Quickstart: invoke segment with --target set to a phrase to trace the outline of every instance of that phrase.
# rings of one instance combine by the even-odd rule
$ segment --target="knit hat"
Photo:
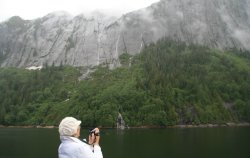
[[[65,117],[61,122],[59,126],[59,134],[62,136],[73,136],[77,131],[78,127],[81,123],[82,122],[72,117]]]

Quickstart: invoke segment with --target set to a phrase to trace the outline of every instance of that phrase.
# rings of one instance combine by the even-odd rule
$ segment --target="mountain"
[[[140,52],[145,45],[156,41],[165,36],[177,41],[182,41],[188,44],[192,43],[222,49],[234,48],[250,50],[250,13],[250,0],[172,0],[161,0],[161,1],[143,9],[128,13],[119,18],[110,17],[100,13],[95,13],[92,17],[87,17],[80,15],[73,17],[64,12],[51,13],[44,17],[29,21],[24,20],[19,17],[13,17],[7,21],[0,24],[0,61],[1,67],[11,66],[18,67],[40,66],[45,64],[52,65],[93,66],[102,63],[108,63],[111,67],[119,65],[119,61],[118,56],[123,53],[136,54]]]
[[[244,0],[235,1],[231,0],[189,0],[163,0],[160,2],[154,4],[147,8],[134,12],[128,14],[122,17],[120,21],[121,26],[124,28],[122,32],[126,41],[131,38],[131,35],[138,40],[143,39],[147,42],[155,41],[164,36],[170,37],[176,40],[184,41],[188,43],[193,43],[200,44],[212,47],[223,48],[228,48],[235,47],[249,50],[250,48],[248,44],[250,40],[250,18],[250,0]]]
[[[250,122],[250,57],[238,52],[222,51],[201,46],[192,45],[188,46],[184,43],[180,42],[174,42],[168,39],[163,39],[146,47],[141,53],[132,57],[128,54],[124,54],[119,57],[121,66],[112,70],[105,66],[96,66],[94,72],[90,74],[85,80],[79,80],[83,68],[67,66],[52,66],[41,69],[41,71],[30,71],[25,69],[15,68],[0,68],[0,125],[57,125],[64,116],[74,116],[81,120],[84,127],[115,127],[118,114],[120,112],[127,125],[132,126],[163,126],[189,124],[197,125],[204,124],[225,124],[229,122]]]
[[[57,65],[64,64],[78,66],[99,65],[98,54],[100,47],[99,45],[101,37],[101,31],[106,24],[113,22],[113,17],[105,17],[104,15],[96,13],[91,17],[87,18],[83,15],[80,15],[73,17],[64,12],[57,12],[46,15],[45,17],[30,21],[23,20],[19,17],[13,17],[8,21],[0,25],[0,38],[1,66],[13,66],[18,67],[37,66],[45,64],[51,65],[53,64]]]

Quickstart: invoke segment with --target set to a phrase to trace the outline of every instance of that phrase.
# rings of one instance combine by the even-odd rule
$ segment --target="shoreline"
[[[234,123],[230,122],[232,123],[218,124],[209,124],[193,125],[176,125],[173,127],[180,128],[206,128],[221,127],[249,127],[250,125],[250,123],[244,122],[246,123]]]
[[[193,125],[189,124],[168,126],[134,126],[126,128],[124,129],[159,129],[176,128],[207,128],[224,127],[249,127],[250,125],[250,123],[246,122],[240,123],[228,122],[230,123],[218,124],[207,124]],[[47,129],[55,129],[59,127],[57,126],[39,126],[41,125],[35,126],[30,125],[24,126],[10,126],[0,125],[0,128],[30,128]],[[116,129],[118,128],[112,127],[99,127],[102,129]],[[83,129],[88,129],[87,127],[83,127]]]
[[[16,125],[18,126],[9,125],[11,126],[0,125],[0,128],[36,128],[40,129],[38,128],[50,129],[59,128],[56,126],[34,126],[30,125],[22,126]]]
[[[242,123],[238,123],[228,122],[230,123],[218,124],[201,124],[197,125],[185,124],[181,125],[165,126],[142,126],[134,127],[130,127],[128,128],[135,129],[159,129],[176,128],[207,128],[224,127],[250,127],[250,123],[246,122]]]

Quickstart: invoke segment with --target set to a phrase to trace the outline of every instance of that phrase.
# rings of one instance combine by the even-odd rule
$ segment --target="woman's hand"
[[[100,132],[99,128],[96,128],[91,131],[93,131],[89,136],[89,144],[99,145],[100,137]]]

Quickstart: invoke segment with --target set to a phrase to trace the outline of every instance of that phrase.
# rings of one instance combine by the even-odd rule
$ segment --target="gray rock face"
[[[121,32],[125,42],[130,41],[131,43],[127,42],[126,49],[130,52],[138,52],[140,48],[139,40],[146,43],[150,42],[154,42],[160,38],[166,36],[178,41],[183,41],[187,43],[192,43],[205,45],[211,47],[222,48],[230,48],[235,47],[250,50],[250,0],[237,0],[239,1],[231,0],[163,0],[158,3],[156,3],[147,8],[127,14],[120,19],[121,28],[123,28]],[[129,39],[137,39],[134,41]]]
[[[86,18],[82,15],[73,17],[63,12],[51,13],[44,17],[30,21],[25,21],[18,17],[13,17],[8,21],[0,24],[0,61],[1,67],[9,66],[20,67],[39,66],[44,64],[53,65],[92,66],[102,63],[108,63],[111,67],[119,65],[118,56],[125,52],[132,54],[139,53],[145,44],[154,42],[163,37],[169,37],[175,40],[183,41],[189,44],[194,43],[222,49],[235,47],[250,50],[250,0],[161,0],[161,1],[143,9],[123,15],[121,18],[108,17],[100,13],[96,13],[91,17]]]
[[[114,21],[112,17],[106,17],[101,14],[95,14],[92,18],[87,18],[82,15],[72,17],[65,13],[62,12],[52,13],[42,18],[31,21],[25,21],[18,17],[14,17],[5,23],[1,24],[0,29],[0,50],[2,61],[1,66],[15,66],[20,67],[37,66],[45,64],[52,65],[61,65],[59,64],[78,66],[95,65],[99,65],[100,60],[100,55],[103,55],[102,46],[102,40],[105,26]]]

